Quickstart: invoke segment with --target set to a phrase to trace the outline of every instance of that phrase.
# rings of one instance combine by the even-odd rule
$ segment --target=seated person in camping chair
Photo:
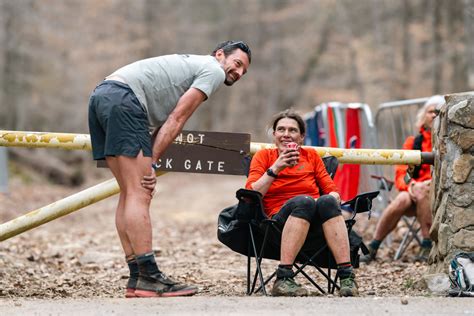
[[[308,290],[295,282],[292,267],[299,252],[305,242],[309,230],[322,232],[319,237],[326,240],[337,264],[337,272],[340,279],[340,296],[355,296],[359,294],[350,258],[350,252],[348,234],[344,219],[340,210],[340,197],[336,186],[326,170],[322,160],[314,149],[300,148],[305,136],[305,125],[302,117],[290,110],[286,110],[277,114],[272,123],[274,144],[276,148],[259,150],[252,159],[246,188],[258,191],[262,194],[265,213],[283,226],[282,234],[280,263],[276,272],[276,280],[272,289],[272,296],[303,296],[308,295]]]
[[[380,245],[384,239],[390,232],[394,230],[402,216],[415,216],[420,224],[422,239],[420,251],[416,258],[418,261],[426,261],[432,246],[432,242],[429,235],[432,219],[429,197],[431,174],[430,165],[425,164],[415,168],[412,178],[407,174],[408,166],[404,165],[397,166],[395,172],[395,185],[399,191],[398,195],[393,199],[383,212],[377,224],[374,236],[369,245],[369,254],[362,257],[359,261],[369,263],[375,259]],[[403,145],[403,149],[409,150],[414,149],[420,150],[423,152],[432,152],[431,132],[431,128],[433,121],[437,114],[437,110],[445,103],[444,97],[437,95],[431,97],[417,113],[416,118],[416,126],[419,132],[417,136],[409,136]]]

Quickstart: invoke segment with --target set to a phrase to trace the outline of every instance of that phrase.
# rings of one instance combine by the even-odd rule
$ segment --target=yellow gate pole
[[[26,231],[85,207],[118,193],[119,189],[116,179],[111,179],[46,206],[32,211],[26,214],[0,225],[0,242]],[[414,150],[345,149],[326,147],[312,147],[322,156],[334,155],[342,163],[367,164],[410,164],[417,165],[421,163],[432,163],[433,157],[432,153],[424,153]],[[56,133],[24,132],[0,130],[0,146],[15,147],[58,148],[73,150],[91,150],[90,139],[89,135],[83,134]],[[262,148],[272,148],[273,144],[259,143],[251,143],[251,155]],[[161,175],[167,172],[158,172],[157,176]]]
[[[418,165],[422,163],[433,164],[433,153],[423,153],[418,150],[378,149],[349,149],[326,147],[313,147],[307,146],[315,149],[321,157],[328,156],[335,156],[340,163],[361,164],[377,164],[396,165],[401,164]],[[0,130],[0,146],[13,147],[57,148],[72,150],[91,150],[90,137],[86,134],[56,133],[28,132],[24,132]],[[251,147],[250,154],[255,154],[259,149],[275,147],[272,144],[251,142]]]
[[[434,154],[430,152],[422,152],[418,150],[377,149],[362,149],[358,148],[352,149],[326,147],[302,146],[315,149],[321,157],[332,156],[336,157],[340,163],[355,164],[366,164],[389,165],[400,165],[404,164],[411,165],[419,165],[423,163],[428,164],[433,164],[434,158]],[[251,142],[251,153],[253,154],[261,149],[270,148],[274,148],[274,144],[260,143],[255,143]]]
[[[0,130],[0,146],[11,147],[45,148],[57,148],[71,150],[91,150],[90,136],[86,134],[59,133],[39,132],[17,131]]]

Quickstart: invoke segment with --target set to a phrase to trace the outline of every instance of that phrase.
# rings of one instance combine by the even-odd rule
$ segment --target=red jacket
[[[404,178],[408,167],[407,165],[397,165],[395,171],[395,184],[399,191],[408,191],[408,186],[405,182]],[[432,152],[431,132],[421,128],[419,132],[423,134],[423,138],[421,150],[423,152]],[[427,180],[431,179],[431,166],[428,164],[423,164],[420,169],[419,176],[415,179],[414,177],[411,181],[421,182]],[[414,144],[415,136],[409,136],[405,141],[403,145],[403,149],[412,150]]]

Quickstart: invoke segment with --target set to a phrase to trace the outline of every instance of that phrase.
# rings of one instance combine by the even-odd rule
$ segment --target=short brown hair
[[[292,109],[288,109],[278,113],[275,115],[273,120],[272,127],[273,131],[275,131],[277,125],[280,120],[284,118],[288,118],[292,119],[296,121],[300,130],[301,135],[305,135],[306,128],[305,123],[302,117]]]

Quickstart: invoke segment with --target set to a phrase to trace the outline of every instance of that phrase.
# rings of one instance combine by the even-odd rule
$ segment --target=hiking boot
[[[309,294],[308,290],[293,280],[292,276],[287,278],[278,278],[276,279],[271,292],[273,296],[289,296],[293,297],[298,296],[308,296]]]
[[[425,262],[429,261],[428,260],[429,255],[431,250],[431,247],[421,247],[419,252],[418,254],[415,258],[416,261]]]
[[[195,295],[198,291],[197,287],[179,283],[171,279],[162,273],[158,273],[151,276],[140,276],[137,283],[135,293],[136,297],[166,297],[187,296]]]
[[[370,253],[362,255],[359,260],[360,262],[364,263],[369,264],[373,261],[375,260],[377,252],[378,249],[373,249],[370,245],[366,248],[370,251],[368,252]]]
[[[125,297],[127,298],[131,298],[136,297],[135,293],[136,285],[138,280],[139,274],[139,270],[137,262],[135,258],[133,258],[126,261],[129,268],[130,273],[126,288]]]
[[[136,286],[138,281],[138,277],[139,276],[135,277],[130,276],[127,283],[125,295],[126,298],[131,298],[136,297],[135,290],[136,292]]]
[[[356,282],[355,279],[355,275],[356,274],[352,273],[347,277],[343,278],[340,279],[340,288],[339,293],[341,297],[355,296],[359,295],[358,291],[358,287]]]

